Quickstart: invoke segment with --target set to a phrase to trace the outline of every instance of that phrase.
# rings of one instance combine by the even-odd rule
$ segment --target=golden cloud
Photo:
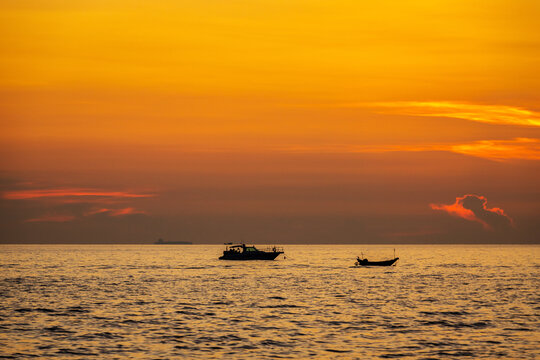
[[[452,145],[450,147],[450,151],[457,153],[496,160],[518,159],[535,160],[540,160],[540,140],[532,138],[518,138],[510,140],[490,140],[478,141],[473,143]]]
[[[467,194],[457,198],[453,204],[430,204],[430,207],[434,210],[441,210],[453,216],[461,218],[466,220],[480,223],[487,230],[493,230],[502,226],[513,225],[513,220],[505,213],[503,209],[494,207],[489,209],[487,206],[487,197],[471,194]]]
[[[145,211],[136,209],[135,207],[125,207],[114,208],[106,207],[114,204],[132,202],[138,199],[156,196],[152,194],[137,193],[125,191],[107,191],[94,189],[72,188],[57,188],[55,189],[30,189],[6,191],[2,193],[1,197],[8,200],[48,201],[55,214],[47,214],[37,217],[28,219],[24,221],[28,223],[39,222],[69,222],[86,216],[90,216],[98,214],[104,214],[110,217],[117,217],[129,215],[142,214],[147,215]],[[65,207],[71,204],[80,204],[84,207],[94,206],[81,214],[81,211],[75,211],[75,214],[66,214],[58,215],[58,213],[65,212]]]
[[[88,189],[47,189],[41,190],[23,190],[7,191],[2,194],[3,199],[18,200],[42,198],[52,198],[75,197],[101,197],[124,198],[134,198],[151,197],[154,195],[148,194],[137,194],[119,191],[103,191]]]
[[[397,152],[413,152],[440,151],[451,152],[493,160],[508,160],[512,159],[531,160],[540,160],[540,139],[532,138],[516,138],[508,140],[484,140],[468,143],[460,143],[450,144],[446,143],[438,144],[398,145],[345,145],[339,144],[331,145],[309,146],[296,146],[282,147],[279,151],[301,153],[374,153]]]
[[[420,102],[422,101],[397,101],[395,102],[380,102],[365,104],[350,104],[344,106],[376,108],[378,112],[405,115],[456,118],[485,123],[539,127],[540,125],[540,113],[522,108],[504,105],[490,105],[442,101]]]

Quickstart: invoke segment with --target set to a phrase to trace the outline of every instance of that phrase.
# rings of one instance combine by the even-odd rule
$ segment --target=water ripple
[[[0,277],[0,326],[2,341],[0,359],[41,358],[183,358],[196,359],[219,358],[233,359],[316,358],[402,358],[425,359],[455,358],[488,359],[502,358],[523,359],[539,357],[537,350],[540,270],[534,259],[539,258],[538,247],[441,247],[403,246],[400,252],[400,264],[391,268],[350,269],[355,255],[367,251],[365,246],[291,246],[289,250],[294,256],[272,262],[223,263],[216,259],[219,247],[193,246],[164,249],[157,246],[12,247],[3,253]],[[389,253],[386,247],[380,254],[381,259]]]

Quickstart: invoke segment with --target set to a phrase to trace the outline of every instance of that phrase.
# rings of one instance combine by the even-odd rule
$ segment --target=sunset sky
[[[450,243],[473,242],[540,243],[540,1],[500,1],[382,1],[252,0],[248,1],[6,0],[0,2],[0,213],[0,238],[3,243],[56,242],[124,242],[151,243],[159,238],[207,243],[242,241],[258,243]]]

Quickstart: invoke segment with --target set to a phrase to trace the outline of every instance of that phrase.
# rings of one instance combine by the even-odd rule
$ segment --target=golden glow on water
[[[438,358],[464,356],[475,358],[529,358],[537,346],[538,332],[536,295],[539,283],[539,246],[401,246],[396,250],[400,259],[396,267],[384,268],[350,268],[356,256],[362,252],[371,260],[390,258],[393,254],[392,246],[356,245],[285,246],[286,256],[275,261],[229,262],[217,260],[222,246],[119,245],[104,246],[56,245],[30,246],[2,246],[0,289],[3,299],[0,321],[4,346],[0,350],[2,356],[12,355],[50,357],[68,354],[74,358],[85,358],[92,354],[99,357],[170,358],[183,356],[191,358],[274,358],[278,356],[332,358],[339,355],[346,359],[396,356],[414,358]]]

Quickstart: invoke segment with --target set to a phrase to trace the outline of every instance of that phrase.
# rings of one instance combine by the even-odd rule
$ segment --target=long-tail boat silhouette
[[[261,251],[254,246],[247,246],[243,244],[232,245],[232,243],[226,243],[226,248],[223,253],[223,255],[218,259],[223,260],[273,260],[279,255],[284,253],[283,249],[274,246]]]
[[[395,264],[399,259],[400,258],[395,256],[395,248],[394,251],[394,258],[389,260],[377,261],[370,261],[366,258],[363,258],[363,253],[362,255],[362,259],[359,257],[357,257],[357,261],[355,262],[355,266],[391,266]]]

